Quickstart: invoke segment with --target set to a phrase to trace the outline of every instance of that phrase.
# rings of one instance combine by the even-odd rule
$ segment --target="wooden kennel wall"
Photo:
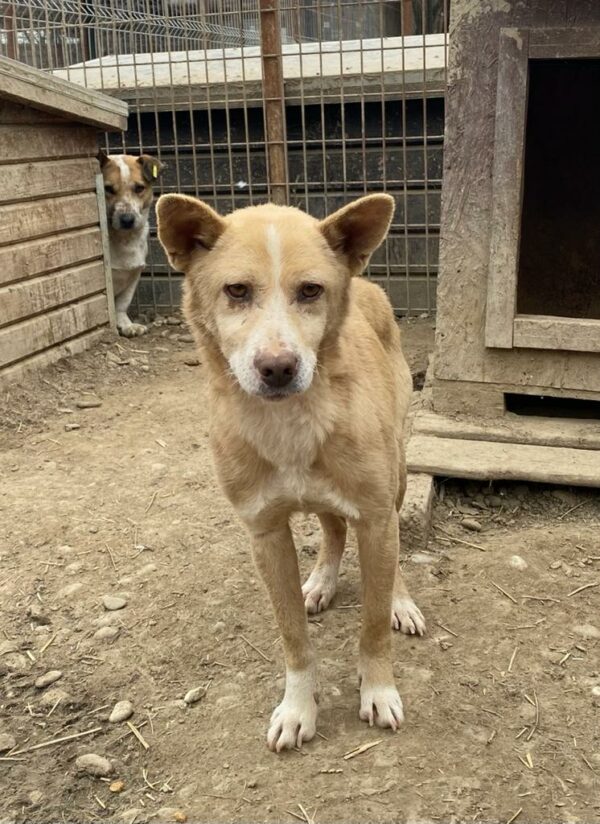
[[[432,474],[480,478],[509,478],[600,485],[600,148],[600,4],[595,0],[533,0],[522,2],[454,0],[452,7],[442,203],[438,320],[435,352],[428,376],[429,406],[417,416],[409,449],[409,467]]]
[[[96,159],[98,130],[121,130],[127,127],[127,104],[0,57],[0,386],[29,369],[88,348],[110,324],[112,308],[111,284],[105,247],[103,187],[99,183],[99,167]]]

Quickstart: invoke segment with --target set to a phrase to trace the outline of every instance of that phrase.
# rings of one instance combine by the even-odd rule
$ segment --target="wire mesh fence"
[[[385,287],[398,314],[417,314],[434,310],[438,254],[449,0],[145,0],[11,0],[0,4],[0,49],[3,54],[128,101],[130,108],[128,132],[104,137],[111,153],[150,153],[167,164],[160,188],[200,196],[222,212],[272,199],[299,207],[319,218],[364,193],[386,191],[395,196],[397,207],[389,238],[373,257],[367,275]],[[153,232],[147,269],[138,289],[138,305],[165,311],[179,304],[180,277],[170,270]]]

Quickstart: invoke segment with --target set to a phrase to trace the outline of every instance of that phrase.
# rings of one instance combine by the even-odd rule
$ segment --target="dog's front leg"
[[[361,719],[382,727],[390,727],[395,730],[403,720],[402,702],[394,682],[391,658],[391,638],[390,615],[399,547],[398,518],[395,510],[386,523],[364,522],[357,525],[357,535],[362,578],[362,626],[360,642],[359,667],[361,705],[359,714]]]
[[[284,698],[272,714],[267,740],[270,749],[278,752],[287,748],[300,747],[302,742],[312,739],[316,732],[317,705],[316,700],[316,680],[315,667],[309,641],[307,621],[301,587],[297,557],[290,528],[287,522],[266,532],[253,532],[253,551],[255,562],[263,578],[271,600],[283,642],[286,666],[286,684]]]

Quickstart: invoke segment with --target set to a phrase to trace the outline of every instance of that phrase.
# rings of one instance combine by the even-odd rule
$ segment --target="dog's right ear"
[[[172,266],[177,270],[187,273],[194,253],[210,251],[224,230],[226,225],[224,219],[208,205],[202,201],[186,195],[168,194],[158,198],[156,207],[158,236]]]
[[[100,165],[100,168],[103,169],[105,165],[109,162],[109,157],[103,149],[100,149],[97,155],[97,159]]]

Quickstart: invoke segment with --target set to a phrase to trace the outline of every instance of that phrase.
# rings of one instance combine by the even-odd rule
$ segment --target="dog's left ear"
[[[156,182],[164,170],[164,164],[159,160],[150,155],[144,154],[137,158],[138,165],[139,163],[142,168],[142,173],[144,178],[148,183],[152,184]]]
[[[394,198],[386,194],[375,194],[363,197],[335,212],[320,223],[320,229],[333,251],[343,256],[351,269],[352,274],[358,274],[363,271],[369,261],[371,255],[384,239],[388,232],[395,208]]]

